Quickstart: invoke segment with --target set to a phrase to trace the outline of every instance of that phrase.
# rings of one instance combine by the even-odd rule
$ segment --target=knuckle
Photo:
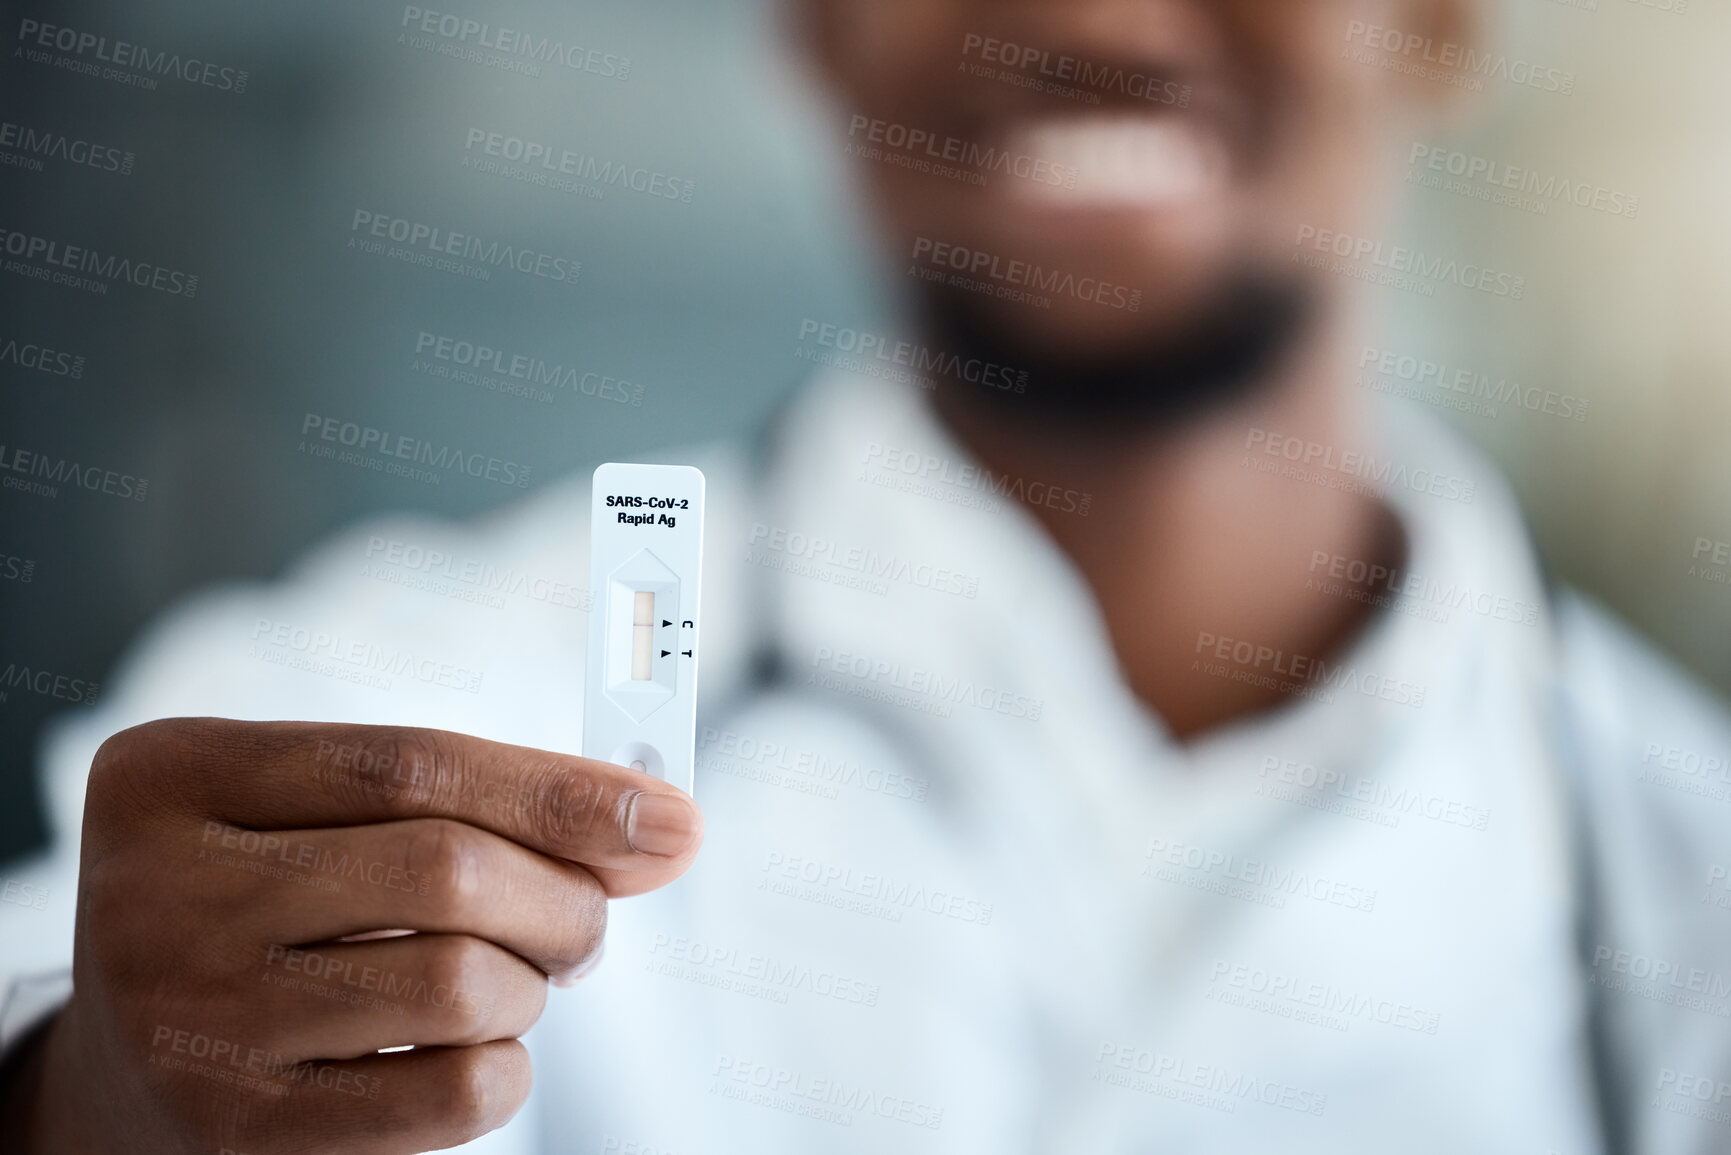
[[[454,1049],[436,1079],[434,1090],[443,1124],[451,1131],[466,1136],[479,1135],[507,1108],[514,1095],[511,1065],[495,1048],[474,1046]]]
[[[483,1025],[473,1011],[487,1001],[487,994],[495,985],[496,960],[494,950],[478,939],[462,936],[454,936],[436,943],[425,962],[425,975],[431,1003],[451,1024],[468,1028],[473,1038]]]
[[[481,940],[466,935],[452,935],[440,938],[433,944],[426,961],[427,980],[432,987],[442,986],[452,989],[470,989],[485,982],[490,962],[488,948]]]
[[[574,772],[563,766],[550,764],[537,771],[534,795],[535,803],[528,815],[536,833],[548,844],[564,846],[598,835],[604,836],[620,827],[619,800],[614,793],[588,775]]]
[[[366,794],[362,801],[381,807],[387,814],[413,816],[431,801],[453,795],[460,764],[456,745],[445,732],[415,727],[375,727],[364,730],[353,743],[353,763],[357,769],[349,789]]]
[[[190,755],[213,748],[220,743],[210,719],[172,718],[142,723],[114,733],[101,744],[92,759],[89,780],[89,794],[94,807],[107,806],[114,814],[146,807],[159,808],[165,798],[174,796],[174,776],[188,764]]]
[[[470,909],[482,897],[484,854],[476,833],[462,823],[447,819],[423,819],[414,822],[404,847],[405,870],[411,878],[428,880],[428,903],[435,911],[453,917]]]
[[[93,757],[90,773],[93,788],[99,781],[105,781],[125,773],[129,769],[138,749],[150,740],[145,732],[157,723],[146,723],[113,733],[103,741]]]

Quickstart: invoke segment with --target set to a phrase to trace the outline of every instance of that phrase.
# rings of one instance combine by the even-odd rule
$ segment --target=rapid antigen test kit
[[[691,793],[694,779],[699,607],[705,480],[700,470],[689,466],[607,463],[594,471],[589,552],[591,601],[583,725],[583,755],[645,771]]]

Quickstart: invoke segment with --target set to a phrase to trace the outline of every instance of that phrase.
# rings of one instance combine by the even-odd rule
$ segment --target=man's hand
[[[418,1152],[455,1145],[503,1124],[522,1104],[531,1084],[527,1050],[516,1040],[541,1014],[548,980],[574,981],[599,955],[609,898],[646,892],[676,879],[701,845],[701,815],[689,796],[660,780],[609,764],[426,729],[177,719],[134,727],[105,742],[91,769],[83,832],[72,999],[44,1039],[24,1150],[43,1153]]]

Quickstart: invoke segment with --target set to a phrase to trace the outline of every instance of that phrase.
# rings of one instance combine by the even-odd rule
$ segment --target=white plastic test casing
[[[689,466],[607,463],[595,470],[592,489],[590,588],[592,592],[583,723],[583,755],[646,771],[691,793],[694,777],[702,544],[705,480],[700,470]]]

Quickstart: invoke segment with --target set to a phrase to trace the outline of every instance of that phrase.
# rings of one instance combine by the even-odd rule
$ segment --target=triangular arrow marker
[[[673,623],[669,620],[664,619],[661,623],[662,627],[670,627]]]
[[[670,655],[670,651],[662,650],[660,656],[664,657]]]

